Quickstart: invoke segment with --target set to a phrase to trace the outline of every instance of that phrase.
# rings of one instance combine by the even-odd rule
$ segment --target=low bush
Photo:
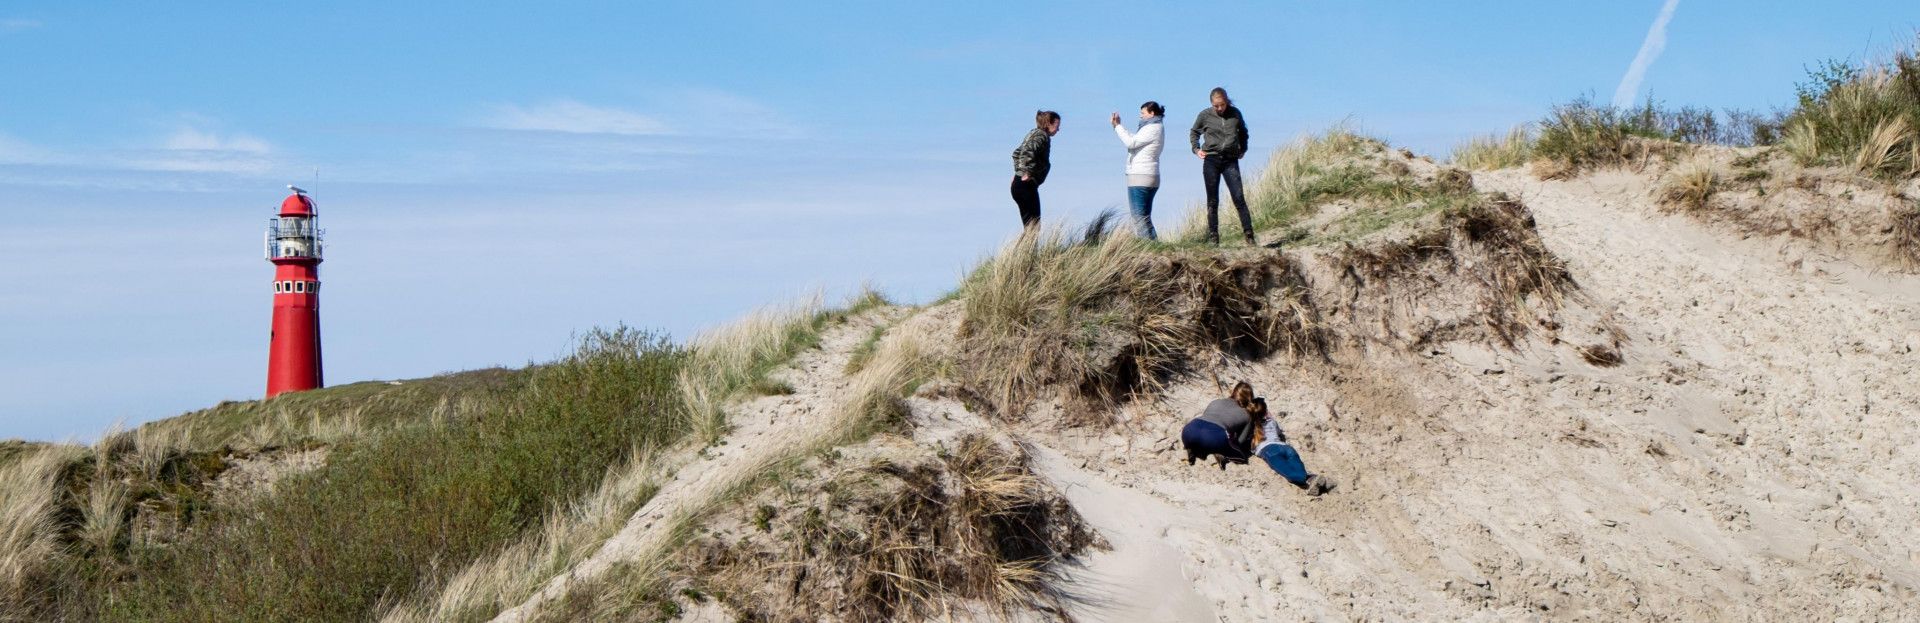
[[[1901,50],[1884,61],[1863,67],[1831,60],[1810,72],[1809,81],[1798,86],[1798,103],[1786,119],[1784,148],[1803,164],[1827,164],[1848,166],[1884,178],[1909,178],[1920,174],[1920,58],[1913,50]]]

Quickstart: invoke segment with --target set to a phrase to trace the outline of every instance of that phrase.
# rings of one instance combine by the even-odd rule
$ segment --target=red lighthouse
[[[289,186],[293,193],[282,202],[277,218],[271,219],[265,235],[267,260],[275,265],[272,329],[266,396],[271,397],[286,392],[313,389],[323,386],[317,266],[322,260],[322,231],[317,226],[317,212],[313,202],[302,189]]]

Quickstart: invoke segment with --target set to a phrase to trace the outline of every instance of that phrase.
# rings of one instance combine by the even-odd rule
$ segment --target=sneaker
[[[1316,474],[1308,477],[1306,485],[1306,492],[1312,496],[1318,496],[1332,491],[1337,488],[1338,483],[1330,478]]]

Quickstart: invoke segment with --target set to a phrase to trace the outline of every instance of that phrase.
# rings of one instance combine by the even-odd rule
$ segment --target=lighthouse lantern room
[[[266,259],[276,266],[273,288],[273,311],[266,396],[272,397],[285,392],[312,389],[323,386],[319,309],[319,290],[318,265],[322,260],[324,231],[317,227],[317,211],[314,203],[304,190],[289,186],[293,193],[282,202],[277,217],[270,220],[265,235]]]

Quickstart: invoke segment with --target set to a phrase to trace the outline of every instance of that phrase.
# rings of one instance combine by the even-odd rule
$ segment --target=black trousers
[[[1022,180],[1019,176],[1015,176],[1012,181],[1010,191],[1013,199],[1018,207],[1023,226],[1028,227],[1036,226],[1039,222],[1041,209],[1038,191],[1038,183]]]
[[[1219,194],[1219,184],[1224,178],[1231,199],[1237,211],[1243,234],[1250,240],[1253,234],[1250,211],[1243,193],[1242,179],[1238,160],[1210,155],[1203,160],[1204,186],[1206,190],[1208,241],[1217,243],[1219,239],[1218,214]]]

